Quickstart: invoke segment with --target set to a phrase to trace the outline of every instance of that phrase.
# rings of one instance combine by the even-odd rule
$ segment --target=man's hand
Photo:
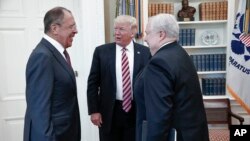
[[[91,115],[91,122],[95,125],[99,127],[101,127],[102,121],[102,117],[100,113],[94,113],[92,114]]]

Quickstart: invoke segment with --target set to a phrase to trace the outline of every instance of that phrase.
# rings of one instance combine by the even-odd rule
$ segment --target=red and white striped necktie
[[[131,82],[130,73],[128,57],[127,58],[126,51],[128,49],[124,48],[122,50],[122,76],[123,92],[123,101],[122,106],[123,104],[123,110],[128,113],[131,108],[132,92]]]

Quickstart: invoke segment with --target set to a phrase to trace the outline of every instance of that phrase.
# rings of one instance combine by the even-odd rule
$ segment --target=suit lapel
[[[111,45],[110,48],[110,55],[111,53],[109,60],[106,60],[110,62],[109,66],[110,66],[111,77],[114,82],[113,84],[116,84],[116,44],[115,43]],[[116,88],[116,85],[115,86]]]
[[[75,76],[72,68],[71,68],[63,57],[57,49],[50,43],[46,40],[44,39],[43,38],[41,42],[44,44],[46,44],[46,48],[47,46],[48,48],[52,53],[57,61],[61,64],[64,69],[69,73],[71,77],[75,84],[76,79],[75,81]]]
[[[134,45],[134,64],[133,77],[133,81],[134,83],[134,79],[136,78],[137,71],[138,72],[140,65],[139,64],[141,57],[141,52],[139,47],[135,42]]]

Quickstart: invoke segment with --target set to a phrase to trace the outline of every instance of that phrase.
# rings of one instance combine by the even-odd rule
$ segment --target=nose
[[[76,35],[78,32],[78,30],[76,28],[74,32]]]
[[[75,27],[74,25],[73,30],[74,34],[77,34],[78,32],[76,25]]]

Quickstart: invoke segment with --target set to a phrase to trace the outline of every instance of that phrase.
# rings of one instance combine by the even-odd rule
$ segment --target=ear
[[[137,31],[137,30],[138,29],[134,28],[130,31],[132,32],[131,37],[134,38]]]
[[[58,25],[54,24],[51,24],[50,29],[51,27],[51,31],[53,34],[57,34]]]
[[[132,32],[130,36],[132,37],[130,38],[134,38],[134,33]]]
[[[159,32],[160,36],[161,39],[165,39],[166,37],[166,32],[162,31]]]

